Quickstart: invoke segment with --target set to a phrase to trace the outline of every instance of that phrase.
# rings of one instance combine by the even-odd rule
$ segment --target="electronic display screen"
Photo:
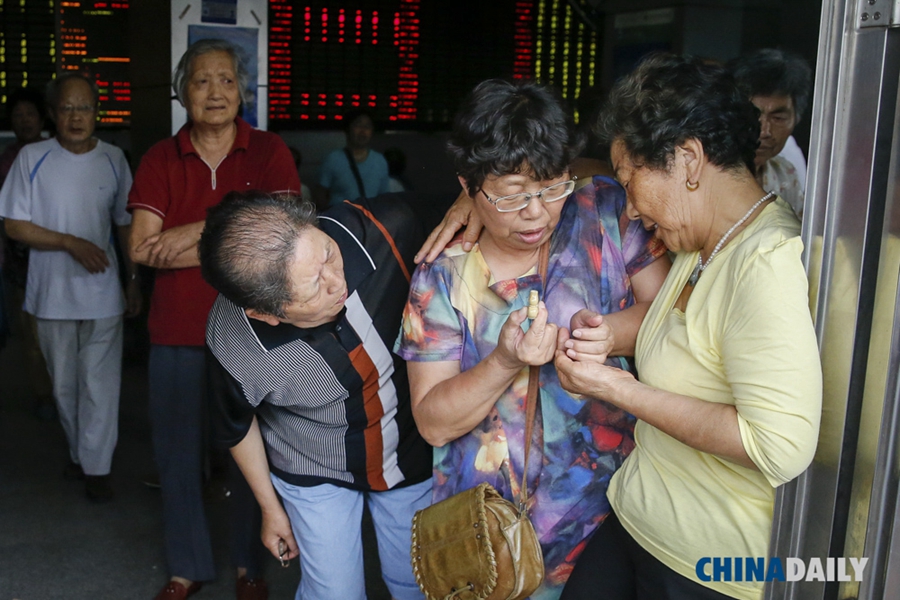
[[[386,0],[297,2],[290,0],[269,0],[269,122],[272,127],[339,127],[342,114],[356,107],[370,111],[379,125],[394,128],[446,128],[462,99],[479,81],[492,77],[531,77],[534,69],[536,2],[511,0],[439,2],[427,0]]]
[[[57,3],[56,16],[56,25],[59,72],[78,71],[89,74],[95,81],[99,90],[100,109],[98,117],[100,125],[119,126],[129,126],[131,118],[131,87],[129,73],[128,15],[129,1],[82,1],[70,0]]]

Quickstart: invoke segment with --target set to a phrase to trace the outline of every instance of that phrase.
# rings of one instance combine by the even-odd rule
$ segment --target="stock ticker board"
[[[129,126],[131,94],[129,71],[129,55],[127,11],[129,2],[34,0],[0,1],[0,99],[4,103],[11,92],[22,87],[31,87],[42,91],[54,75],[74,70],[86,73],[96,82],[100,93],[100,125],[117,127]]]
[[[342,114],[357,106],[370,110],[379,126],[395,129],[447,129],[461,101],[477,82],[492,77],[531,79],[556,86],[570,103],[592,84],[597,67],[598,33],[579,19],[566,0],[282,0],[268,0],[268,115],[270,128],[340,128]],[[76,69],[89,73],[100,89],[100,126],[128,127],[131,119],[130,55],[140,49],[130,47],[128,36],[128,1],[72,0],[0,0],[0,100],[22,85],[42,88],[54,74]]]
[[[446,129],[463,97],[480,81],[493,77],[544,80],[577,97],[583,74],[592,71],[596,57],[596,34],[575,19],[567,2],[538,0],[460,0],[453,2],[429,0],[385,0],[305,2],[269,0],[269,122],[271,127],[338,127],[343,113],[360,106],[370,111],[379,125],[390,128]]]
[[[58,1],[56,25],[59,73],[78,71],[89,74],[98,85],[100,105],[98,118],[101,125],[118,126],[129,126],[131,117],[131,89],[129,68],[130,58],[128,39],[128,14],[129,2],[85,1]]]

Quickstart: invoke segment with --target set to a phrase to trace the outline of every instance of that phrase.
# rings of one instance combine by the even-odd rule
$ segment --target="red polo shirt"
[[[205,220],[207,209],[216,204],[230,191],[257,189],[272,192],[288,190],[300,194],[300,179],[290,151],[281,138],[275,134],[254,129],[238,116],[236,138],[231,150],[218,166],[209,166],[200,157],[190,139],[190,121],[177,134],[156,144],[145,154],[137,171],[129,197],[128,210],[149,210],[163,219],[162,231],[173,227]],[[204,346],[207,315],[218,293],[202,279],[199,267],[179,269],[157,269],[148,322],[151,343],[165,345]]]

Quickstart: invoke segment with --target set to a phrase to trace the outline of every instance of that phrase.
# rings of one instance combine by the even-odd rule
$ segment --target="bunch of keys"
[[[284,540],[280,539],[278,544],[279,558],[280,563],[282,567],[289,567],[290,563],[290,559],[286,561],[283,557],[287,550]]]
[[[527,314],[527,318],[531,319],[535,319],[538,315],[539,309],[539,294],[537,290],[531,290],[529,296],[529,302]]]

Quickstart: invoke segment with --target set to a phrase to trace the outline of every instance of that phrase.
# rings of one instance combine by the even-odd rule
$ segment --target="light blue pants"
[[[361,524],[364,498],[371,513],[376,533],[383,578],[395,600],[420,600],[424,597],[415,581],[410,561],[411,523],[415,512],[432,504],[432,479],[407,487],[381,492],[362,492],[328,484],[306,487],[289,484],[273,475],[272,481],[282,500],[300,550],[301,580],[294,600],[362,600],[366,599],[361,536]]]

